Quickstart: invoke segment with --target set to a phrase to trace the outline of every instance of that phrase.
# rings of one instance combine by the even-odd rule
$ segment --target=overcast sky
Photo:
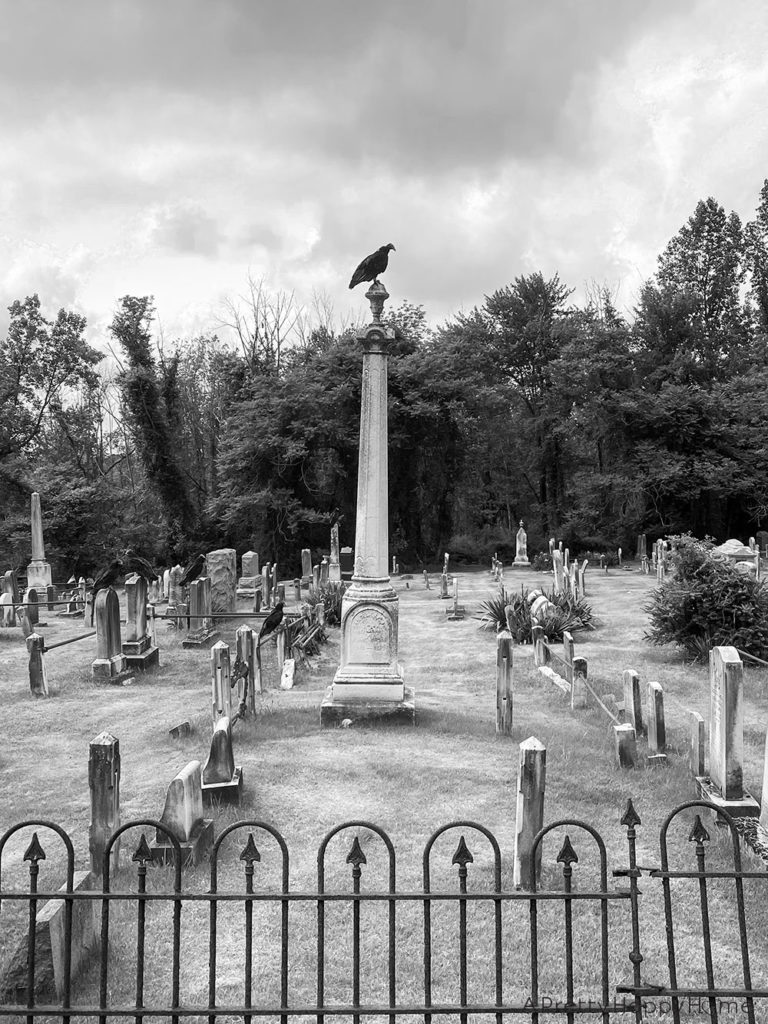
[[[153,294],[165,333],[184,334],[209,328],[220,314],[222,297],[243,291],[248,273],[308,303],[314,290],[328,295],[341,319],[360,315],[364,290],[348,291],[348,280],[360,259],[384,242],[396,245],[385,280],[393,299],[422,303],[435,324],[525,272],[556,273],[582,297],[590,282],[607,283],[628,310],[663,247],[708,194],[749,220],[768,170],[768,6],[764,1],[625,0],[431,0],[302,0],[112,0],[0,1],[0,317],[12,300],[37,291],[47,312],[73,305],[86,315],[96,336],[112,318],[118,296]]]

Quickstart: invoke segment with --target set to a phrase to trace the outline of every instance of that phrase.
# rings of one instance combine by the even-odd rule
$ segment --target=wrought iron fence
[[[706,868],[706,844],[712,841],[700,815],[714,806],[700,801],[676,807],[660,829],[660,866],[638,866],[638,816],[630,800],[621,819],[628,860],[610,876],[603,837],[587,822],[565,819],[548,824],[534,840],[534,857],[542,856],[542,885],[529,892],[505,886],[506,871],[497,838],[477,821],[453,821],[434,831],[422,851],[419,886],[399,886],[395,845],[382,827],[364,820],[347,821],[328,832],[317,850],[316,886],[293,889],[288,843],[271,824],[254,820],[236,821],[220,832],[204,868],[182,869],[182,848],[157,820],[139,819],[122,825],[109,840],[97,889],[76,887],[74,844],[64,829],[49,821],[21,821],[0,837],[0,935],[14,912],[25,920],[23,977],[0,995],[0,1018],[97,1018],[101,1024],[118,1017],[209,1020],[269,1018],[285,1024],[292,1018],[386,1019],[391,1024],[417,1018],[429,1024],[434,1016],[502,1021],[505,1014],[528,1020],[628,1020],[665,1019],[725,1020],[735,1000],[747,1022],[756,1024],[755,1007],[768,998],[768,987],[753,978],[745,882],[761,885],[755,908],[768,907],[767,872],[743,870],[739,835],[728,815],[720,814],[733,845],[733,870]],[[52,955],[35,925],[43,900],[60,900],[60,937],[54,983],[39,984],[41,958]],[[693,816],[689,837],[696,868],[670,871],[669,829],[675,822]],[[47,829],[63,846],[63,888],[39,888],[40,867],[51,851],[39,837]],[[662,885],[657,905],[663,917],[666,947],[643,948],[643,930],[655,914],[652,891],[641,889],[642,875],[650,886]],[[92,961],[77,972],[73,952],[81,941],[79,920],[89,906],[96,926]],[[732,935],[713,925],[712,913],[723,914],[722,896],[710,893],[715,881],[734,886],[736,922]],[[739,955],[739,978],[716,984],[717,944],[725,934]],[[175,851],[173,867],[153,869],[149,828],[165,835]],[[114,874],[114,855],[131,830],[141,830],[130,864]],[[676,903],[675,885],[689,882],[698,892],[698,922],[694,928],[690,903]],[[691,934],[702,944],[704,982],[689,952]],[[18,880],[24,862],[29,885],[2,886],[9,873]],[[259,879],[267,848],[270,878]],[[681,919],[686,941],[685,956],[680,955]]]

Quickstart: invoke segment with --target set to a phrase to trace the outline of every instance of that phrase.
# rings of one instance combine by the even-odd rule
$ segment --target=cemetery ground
[[[607,846],[609,888],[628,884],[610,871],[627,867],[626,831],[619,822],[630,796],[639,815],[637,861],[642,868],[659,866],[659,828],[670,810],[697,795],[688,767],[689,709],[710,717],[707,666],[690,666],[675,650],[646,644],[643,604],[656,581],[638,572],[587,570],[587,599],[596,614],[596,630],[575,633],[576,653],[588,659],[590,684],[601,694],[622,695],[622,670],[635,668],[643,685],[657,679],[665,691],[668,765],[622,772],[616,764],[610,720],[597,706],[571,712],[568,698],[535,670],[531,646],[515,646],[513,735],[495,734],[495,635],[478,629],[478,604],[498,589],[486,570],[458,568],[460,602],[468,612],[461,622],[448,621],[436,576],[429,591],[420,578],[393,581],[400,597],[399,658],[416,693],[417,725],[390,726],[356,722],[349,728],[319,728],[319,703],[338,665],[338,627],[328,627],[329,642],[297,672],[295,689],[281,692],[273,644],[263,647],[264,694],[257,696],[257,716],[234,725],[235,761],[243,766],[244,790],[241,806],[213,808],[216,833],[239,818],[261,819],[283,833],[290,852],[291,889],[310,892],[317,884],[317,849],[325,833],[345,820],[377,823],[392,838],[397,856],[397,890],[422,891],[422,852],[436,828],[455,819],[478,822],[492,831],[501,846],[504,891],[511,891],[518,743],[535,735],[547,749],[545,824],[560,818],[583,820],[598,830]],[[58,649],[47,656],[50,698],[34,700],[29,691],[26,651],[20,630],[0,630],[0,683],[4,713],[0,763],[0,833],[24,818],[51,819],[67,829],[75,844],[76,868],[88,867],[88,743],[105,729],[121,741],[121,819],[160,817],[168,783],[189,760],[206,758],[211,738],[210,660],[208,650],[186,650],[168,623],[158,622],[161,669],[123,685],[97,684],[90,678],[95,639]],[[747,791],[760,799],[768,705],[768,669],[744,669],[744,775]],[[742,984],[733,879],[709,883],[714,961],[719,984]],[[362,826],[332,839],[326,857],[326,886],[352,889],[346,856],[356,833],[366,854],[362,890],[387,889],[386,858],[380,839]],[[678,978],[705,984],[698,883],[686,879],[676,887],[675,920],[678,942]],[[440,837],[433,853],[433,889],[456,890],[456,868],[450,862],[462,834],[475,860],[469,867],[469,890],[492,885],[492,859],[486,839],[465,827]],[[183,907],[181,990],[190,1001],[207,999],[208,946],[194,941],[209,909],[201,902]],[[492,999],[491,901],[468,907],[469,997]],[[541,888],[561,888],[561,866],[554,862],[566,831],[577,853],[574,888],[599,888],[598,858],[593,840],[571,825],[547,838]],[[529,989],[528,903],[504,903],[504,936],[522,935],[504,955],[505,999],[524,998]],[[313,998],[316,904],[292,904],[291,993]],[[666,944],[660,882],[642,880],[644,980],[665,982]],[[594,996],[600,992],[599,906],[585,903],[576,923],[577,995]],[[219,993],[242,991],[242,904],[219,908]],[[385,991],[386,904],[370,904],[362,910],[374,924],[362,943],[364,1002]],[[754,986],[768,987],[767,886],[744,880]],[[541,991],[562,991],[562,906],[554,901],[539,911]],[[279,994],[280,906],[259,905],[254,961],[268,993]],[[421,903],[399,904],[398,982],[417,1000],[423,968],[417,957]],[[457,999],[456,906],[434,904],[434,925],[451,952],[435,959],[433,998]],[[147,945],[146,987],[168,995],[168,908],[155,905]],[[326,985],[351,976],[350,908],[347,904],[326,909],[334,953],[327,954]],[[610,904],[613,985],[632,982],[630,912],[626,901]],[[110,964],[135,960],[135,929],[127,907],[115,911]],[[695,871],[691,814],[686,814],[669,837],[670,867]],[[26,888],[28,867],[20,860],[31,834],[15,835],[3,857],[3,888]],[[40,888],[49,892],[64,882],[62,850],[50,832],[39,831],[45,852]],[[255,888],[279,889],[280,869],[276,844],[261,833]],[[707,869],[733,867],[729,837],[708,818]],[[248,833],[244,829],[226,848],[219,877],[222,888],[243,884],[239,855]],[[82,623],[41,610],[42,631],[52,643],[83,630]],[[3,903],[0,964],[23,933],[24,920]],[[506,568],[506,588],[551,586],[551,576]],[[209,870],[202,866],[184,871],[184,891],[206,891]],[[111,999],[132,999],[131,986],[115,966],[110,976]],[[151,869],[150,888],[171,887],[172,869]],[[130,859],[140,834],[124,835],[122,866],[135,871]],[[221,638],[234,647],[234,630],[244,620],[217,623]],[[187,720],[192,734],[174,741],[168,729]],[[761,871],[761,860],[743,849],[744,870]],[[95,966],[77,986],[94,986],[99,975]]]

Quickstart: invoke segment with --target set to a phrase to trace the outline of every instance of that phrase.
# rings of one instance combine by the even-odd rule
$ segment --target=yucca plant
[[[487,631],[509,630],[518,643],[531,642],[531,622],[528,589],[523,586],[519,594],[507,592],[502,584],[497,595],[481,602],[479,615],[480,628]],[[552,640],[562,639],[563,629],[571,632],[587,628],[594,629],[592,610],[583,597],[577,598],[569,594],[542,591],[555,608],[541,623],[548,638]]]

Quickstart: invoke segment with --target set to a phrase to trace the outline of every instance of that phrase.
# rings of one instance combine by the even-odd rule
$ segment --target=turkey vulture
[[[205,566],[206,558],[205,554],[199,554],[184,571],[179,582],[183,586],[187,586],[192,582],[198,579],[203,572]]]
[[[152,582],[158,579],[158,573],[147,560],[136,554],[132,549],[128,549],[124,557],[124,563],[127,570],[141,576],[148,582]]]
[[[98,573],[93,581],[91,589],[92,598],[91,609],[91,625],[93,625],[94,619],[94,612],[96,595],[100,590],[109,588],[123,573],[124,567],[123,560],[116,559],[111,562],[109,566]]]
[[[389,252],[396,249],[391,242],[381,247],[375,252],[365,258],[356,269],[350,281],[349,288],[352,289],[362,282],[367,281],[377,282],[378,276],[387,269]]]
[[[273,610],[263,623],[258,638],[258,647],[272,633],[276,630],[282,621],[283,617],[283,602],[278,602]]]

